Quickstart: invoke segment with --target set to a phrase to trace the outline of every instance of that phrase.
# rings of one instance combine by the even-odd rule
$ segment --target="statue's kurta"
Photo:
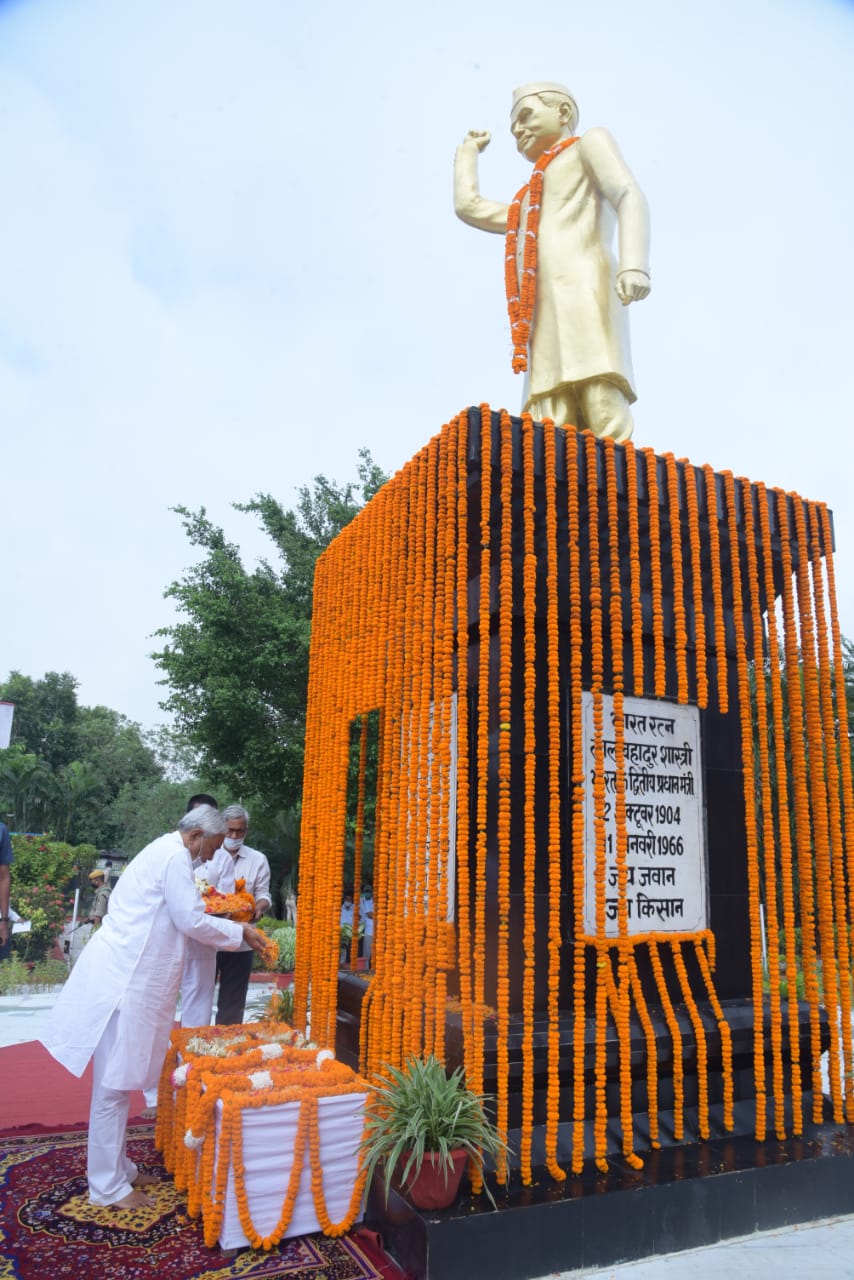
[[[520,152],[537,161],[560,142],[564,147],[548,159],[542,174],[542,198],[536,246],[536,272],[523,407],[533,415],[584,426],[622,442],[631,436],[632,424],[628,405],[636,399],[625,305],[649,293],[649,219],[646,201],[609,131],[595,127],[574,141],[570,135],[576,109],[567,94],[544,92],[536,85],[517,90],[513,128]],[[484,199],[479,192],[478,153],[488,145],[489,133],[471,131],[456,152],[454,196],[456,214],[469,225],[502,235],[508,231],[508,205]],[[521,200],[515,264],[521,297],[530,197],[527,192]],[[618,259],[611,248],[617,232]]]
[[[544,175],[538,242],[537,284],[529,353],[529,370],[524,393],[524,408],[529,409],[531,399],[547,394],[562,386],[601,377],[617,384],[631,403],[636,399],[631,358],[627,310],[620,301],[615,288],[617,264],[610,247],[614,237],[617,216],[585,162],[587,135],[553,159]],[[529,198],[526,194],[522,203],[517,255],[517,273],[521,279]],[[606,135],[615,168],[622,162],[613,139]]]

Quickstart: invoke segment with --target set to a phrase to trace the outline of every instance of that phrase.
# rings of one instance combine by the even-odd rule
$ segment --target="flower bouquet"
[[[253,895],[245,891],[245,881],[241,879],[236,881],[235,893],[225,894],[208,885],[201,890],[205,911],[209,914],[228,918],[240,922],[251,922],[254,916],[255,902]]]

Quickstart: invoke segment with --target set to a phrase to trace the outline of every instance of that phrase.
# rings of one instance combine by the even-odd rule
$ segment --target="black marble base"
[[[381,1187],[374,1183],[368,1201],[366,1223],[381,1233],[387,1250],[418,1280],[467,1280],[484,1275],[493,1280],[528,1280],[554,1271],[598,1267],[706,1245],[754,1232],[854,1212],[854,1127],[827,1123],[806,1126],[803,1138],[758,1142],[748,1137],[722,1138],[703,1143],[667,1147],[646,1156],[644,1169],[636,1172],[614,1157],[608,1175],[600,1175],[588,1161],[582,1174],[557,1185],[545,1171],[537,1170],[531,1187],[523,1187],[516,1173],[508,1189],[495,1187],[496,1211],[485,1198],[462,1193],[450,1210],[424,1214],[393,1192],[386,1207]]]

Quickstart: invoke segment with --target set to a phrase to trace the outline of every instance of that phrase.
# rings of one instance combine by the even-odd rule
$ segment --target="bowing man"
[[[62,991],[42,1043],[61,1064],[78,1077],[93,1058],[93,1087],[89,1121],[87,1172],[90,1203],[132,1210],[153,1204],[143,1187],[157,1180],[141,1173],[126,1154],[126,1131],[131,1091],[149,1089],[156,1084],[168,1045],[189,937],[212,948],[235,950],[243,944],[260,951],[264,938],[253,926],[207,916],[195,885],[192,868],[193,859],[210,860],[223,841],[227,825],[219,811],[201,806],[182,816],[176,831],[157,838],[131,860],[113,892],[105,922],[87,944]]]

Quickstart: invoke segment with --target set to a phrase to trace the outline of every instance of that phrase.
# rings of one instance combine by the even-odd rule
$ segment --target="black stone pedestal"
[[[554,1271],[593,1268],[693,1248],[756,1232],[852,1212],[854,1208],[854,1132],[849,1125],[808,1125],[802,1138],[761,1142],[744,1137],[667,1148],[649,1154],[638,1173],[614,1159],[608,1176],[586,1166],[583,1174],[557,1185],[544,1170],[536,1170],[533,1186],[522,1187],[516,1174],[508,1190],[494,1188],[498,1210],[493,1210],[485,1196],[460,1195],[451,1210],[427,1213],[415,1209],[393,1191],[386,1207],[381,1185],[375,1181],[368,1200],[366,1222],[382,1234],[386,1249],[418,1280],[467,1280],[486,1275],[492,1280],[528,1280]]]

